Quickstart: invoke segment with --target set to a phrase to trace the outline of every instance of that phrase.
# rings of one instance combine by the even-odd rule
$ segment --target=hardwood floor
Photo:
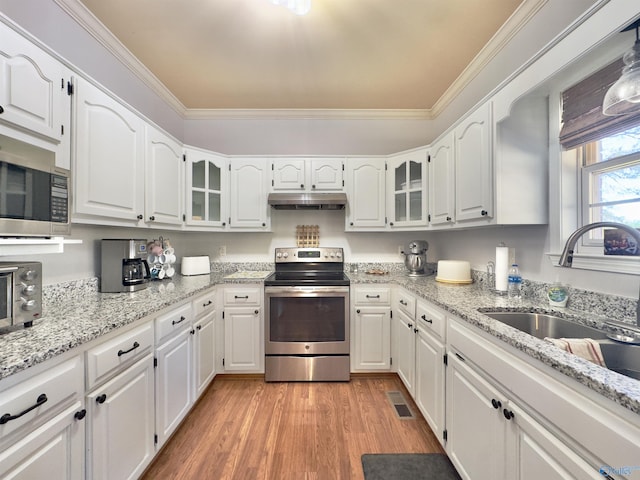
[[[377,376],[353,376],[349,383],[265,383],[263,378],[218,376],[145,473],[143,480],[170,479],[224,480],[229,479],[296,479],[363,479],[360,456],[364,453],[416,453],[443,452],[442,448],[395,373]],[[401,391],[415,415],[416,419],[399,419],[385,393],[392,390]]]

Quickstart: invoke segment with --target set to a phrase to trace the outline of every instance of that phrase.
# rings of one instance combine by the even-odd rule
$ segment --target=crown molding
[[[457,96],[487,65],[511,40],[549,0],[525,0],[516,10],[472,60],[469,64],[436,102],[431,109],[432,118],[437,117]]]
[[[234,119],[270,118],[299,119],[393,119],[430,120],[437,117],[481,71],[548,0],[525,0],[438,100],[431,109],[189,109],[136,57],[117,39],[113,33],[78,0],[54,0],[59,6],[120,62],[185,119],[217,119],[221,118]]]
[[[386,120],[391,119],[414,120],[429,120],[433,118],[429,109],[187,109],[185,116],[186,119],[261,119],[298,119],[331,120],[343,119],[356,120]]]

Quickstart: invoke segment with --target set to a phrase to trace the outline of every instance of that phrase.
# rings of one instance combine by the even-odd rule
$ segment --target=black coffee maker
[[[101,239],[101,268],[100,291],[109,293],[126,292],[132,292],[146,288],[151,277],[149,267],[146,259],[147,253],[146,249],[147,241],[143,239]]]

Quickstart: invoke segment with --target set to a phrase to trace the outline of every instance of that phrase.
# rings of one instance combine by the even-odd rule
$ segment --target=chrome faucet
[[[639,248],[640,248],[640,231],[634,228],[624,224],[613,222],[597,222],[585,225],[579,228],[571,234],[567,240],[559,261],[559,265],[565,267],[572,267],[573,256],[575,246],[579,238],[587,232],[597,228],[615,228],[623,230],[631,235],[636,241]],[[636,323],[639,328],[640,326],[640,292],[636,310]]]

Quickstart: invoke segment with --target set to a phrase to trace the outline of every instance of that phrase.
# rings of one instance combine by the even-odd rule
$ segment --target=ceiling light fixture
[[[284,6],[297,15],[301,16],[308,14],[311,8],[311,0],[270,0],[272,4]]]
[[[623,54],[623,61],[625,65],[622,70],[622,75],[609,89],[605,95],[602,108],[603,115],[613,116],[640,112],[640,40],[638,31],[640,26],[640,20],[637,21],[625,28],[623,32],[635,29],[636,35],[636,39],[634,45],[627,51]]]

